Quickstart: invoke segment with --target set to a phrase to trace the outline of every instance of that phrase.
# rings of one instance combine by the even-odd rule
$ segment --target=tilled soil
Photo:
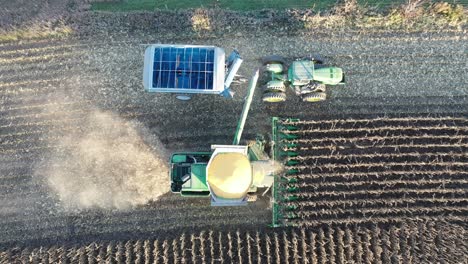
[[[147,94],[141,85],[144,43],[184,43],[216,45],[228,50],[238,49],[245,59],[239,74],[249,78],[262,55],[277,54],[292,58],[320,53],[327,63],[343,67],[347,75],[348,84],[344,87],[331,87],[328,92],[328,101],[318,104],[304,104],[290,92],[287,103],[265,106],[260,99],[260,91],[256,92],[244,134],[244,139],[254,139],[257,133],[267,134],[271,131],[270,116],[299,117],[305,120],[325,120],[338,117],[414,116],[464,116],[468,113],[467,42],[466,32],[448,31],[426,33],[356,32],[338,32],[289,35],[269,33],[270,29],[264,29],[264,34],[252,35],[248,33],[196,39],[181,36],[167,37],[149,32],[145,35],[115,36],[111,34],[60,40],[42,40],[0,44],[0,246],[22,245],[29,246],[109,240],[144,239],[173,230],[175,234],[195,228],[235,230],[240,227],[248,229],[267,226],[271,221],[271,211],[263,200],[247,207],[223,208],[210,207],[207,199],[186,199],[167,193],[151,202],[132,209],[121,210],[103,209],[66,210],[46,179],[36,172],[43,167],[56,166],[47,162],[75,146],[61,144],[61,138],[82,131],[82,125],[97,111],[117,116],[119,122],[134,122],[159,139],[168,151],[183,150],[208,150],[211,144],[230,144],[246,91],[246,84],[232,86],[237,95],[232,101],[216,96],[196,96],[189,103],[178,101],[170,94]],[[105,138],[108,132],[97,125],[94,132]],[[466,188],[462,187],[460,199],[466,201]],[[422,211],[409,217],[417,218],[426,214]]]

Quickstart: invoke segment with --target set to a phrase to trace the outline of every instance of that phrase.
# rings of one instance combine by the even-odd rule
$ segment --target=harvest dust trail
[[[40,164],[37,172],[57,195],[61,204],[68,210],[76,210],[92,208],[117,209],[127,209],[156,199],[169,189],[166,152],[159,140],[141,127],[138,123],[126,121],[111,113],[96,110],[87,115],[81,129],[72,132],[59,140],[60,147]]]

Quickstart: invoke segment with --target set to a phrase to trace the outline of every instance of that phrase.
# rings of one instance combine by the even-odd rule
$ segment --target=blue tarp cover
[[[165,47],[156,47],[154,53],[153,82],[153,88],[169,88],[190,89],[194,89],[213,90],[214,63],[214,48],[184,47],[185,48]]]

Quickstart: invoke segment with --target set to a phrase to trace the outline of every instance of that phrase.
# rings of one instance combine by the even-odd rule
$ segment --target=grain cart
[[[233,51],[227,59],[225,57],[225,51],[219,47],[211,46],[183,45],[171,45],[155,44],[146,48],[144,59],[143,83],[146,90],[151,92],[174,93],[179,100],[189,100],[193,94],[220,94],[230,99],[234,94],[230,90],[230,86],[242,62],[242,59],[237,51]]]
[[[263,59],[264,70],[269,74],[271,78],[264,86],[262,100],[265,102],[282,102],[286,100],[286,87],[288,86],[293,90],[295,94],[301,97],[304,102],[318,102],[326,100],[326,85],[336,85],[345,83],[344,75],[341,68],[325,66],[320,58],[315,58],[299,59],[292,62],[288,69],[285,60],[278,56],[270,56]]]
[[[211,145],[211,152],[183,152],[175,153],[171,156],[170,163],[170,169],[171,191],[186,197],[211,196],[211,205],[216,206],[234,206],[247,204],[250,196],[247,194],[256,192],[257,188],[262,187],[270,187],[273,183],[273,177],[271,174],[272,163],[264,151],[264,143],[261,139],[248,145],[239,145],[240,140],[252,99],[254,90],[258,79],[258,70],[251,80],[249,86],[248,93],[238,125],[232,145]]]

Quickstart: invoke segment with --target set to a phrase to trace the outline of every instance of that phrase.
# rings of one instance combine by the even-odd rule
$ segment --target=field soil
[[[461,262],[466,259],[467,199],[466,169],[468,165],[467,148],[468,83],[467,34],[462,29],[419,32],[389,31],[329,31],[287,32],[260,26],[253,32],[241,30],[224,34],[179,34],[166,31],[135,29],[120,24],[102,23],[91,29],[93,17],[79,16],[73,22],[78,34],[67,38],[31,40],[0,43],[0,249],[0,261],[7,263],[26,258],[33,262],[55,262],[59,259],[84,263],[107,259],[121,263],[147,259],[170,263],[175,259],[188,262],[258,260],[298,263],[301,258],[310,258],[311,262],[350,259],[356,262],[410,263]],[[268,194],[249,206],[232,208],[211,207],[208,198],[185,199],[169,192],[166,161],[169,152],[186,150],[209,150],[211,144],[229,144],[232,140],[246,93],[247,84],[235,84],[232,88],[236,93],[232,100],[216,96],[196,96],[189,102],[179,101],[171,94],[148,94],[142,87],[143,52],[149,43],[169,43],[215,45],[230,51],[236,48],[245,59],[239,74],[249,79],[263,55],[278,54],[290,59],[320,53],[327,63],[342,67],[347,75],[347,86],[328,88],[328,101],[316,104],[303,103],[290,92],[286,103],[266,105],[260,101],[261,91],[257,88],[244,133],[244,140],[254,139],[257,134],[269,135],[271,128],[271,116],[295,117],[317,123],[303,129],[320,145],[306,144],[307,149],[320,148],[320,154],[304,153],[311,167],[302,172],[310,199],[298,205],[307,208],[301,216],[303,229],[268,229],[272,216]],[[349,161],[354,168],[362,164],[388,162],[378,170],[369,169],[352,171],[345,168]],[[388,174],[386,166],[400,167],[401,174]],[[367,190],[373,195],[368,203],[358,193]],[[321,195],[327,195],[337,203],[321,203]],[[129,14],[129,25],[137,24],[139,16]],[[327,169],[338,167],[345,169],[324,171],[316,164],[324,164]],[[364,144],[374,144],[368,153],[361,151]],[[398,219],[386,221],[392,214],[396,209]],[[376,197],[388,190],[389,197]],[[393,207],[387,211],[374,208]],[[348,218],[358,219],[346,224]]]

